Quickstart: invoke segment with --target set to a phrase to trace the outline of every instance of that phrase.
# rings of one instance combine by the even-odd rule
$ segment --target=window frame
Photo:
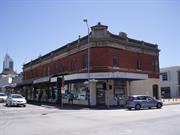
[[[142,68],[141,60],[139,59],[137,59],[135,64],[137,64],[135,66],[137,70],[141,70]]]
[[[168,76],[167,72],[163,72],[159,74],[162,76],[162,81],[168,81]]]
[[[112,58],[112,67],[119,67],[120,65],[119,58],[120,60],[120,55],[117,53],[113,53]]]
[[[70,69],[71,71],[75,71],[76,69],[76,64],[75,66],[76,60],[74,57],[72,60],[71,58],[70,65]]]
[[[88,54],[86,53],[82,55],[82,67],[83,69],[88,68]]]

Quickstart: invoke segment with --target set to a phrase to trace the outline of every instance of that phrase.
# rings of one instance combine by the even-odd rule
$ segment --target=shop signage
[[[143,80],[144,79],[148,79],[148,74],[131,73],[122,72],[104,72],[100,73],[90,73],[90,79],[137,79],[135,80],[139,79]],[[70,80],[83,79],[88,79],[88,74],[86,73],[79,73],[81,74],[76,74],[68,75],[64,76],[64,80],[66,81]]]

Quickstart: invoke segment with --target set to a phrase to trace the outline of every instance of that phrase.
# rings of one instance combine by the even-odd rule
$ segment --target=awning
[[[103,72],[99,73],[90,73],[89,75],[89,79],[104,80],[102,79],[107,80],[143,80],[148,79],[148,74],[133,73],[119,72]],[[65,82],[69,81],[70,82],[77,80],[77,81],[79,80],[83,81],[81,80],[87,80],[88,78],[88,73],[78,73],[80,74],[65,75],[64,78]]]
[[[31,80],[23,80],[22,83],[17,84],[19,85],[23,85],[21,86],[25,85],[29,85],[33,84],[33,79],[29,79]]]
[[[49,82],[51,76],[47,76],[45,77],[39,78],[33,81],[33,84],[36,84],[45,82]]]

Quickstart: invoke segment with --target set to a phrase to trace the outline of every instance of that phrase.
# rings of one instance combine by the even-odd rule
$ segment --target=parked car
[[[163,103],[160,101],[152,97],[144,95],[132,95],[134,96],[129,96],[129,98],[128,98],[126,107],[130,110],[133,108],[137,109],[135,110],[140,110],[142,108],[149,108],[149,109],[153,107],[155,107],[159,109],[160,108],[163,106]]]
[[[17,94],[10,94],[7,98],[6,102],[6,106],[24,106],[25,107],[27,102],[25,98],[26,97],[21,96],[23,95]]]
[[[0,102],[5,102],[7,98],[7,94],[3,93],[0,93]]]

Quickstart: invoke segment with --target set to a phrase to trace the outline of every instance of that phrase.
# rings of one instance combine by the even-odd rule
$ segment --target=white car
[[[17,94],[10,94],[7,99],[6,102],[6,106],[24,106],[25,107],[27,102],[25,98],[26,97],[21,96],[23,95]]]
[[[0,93],[0,102],[5,102],[7,98],[7,95],[4,93]]]

